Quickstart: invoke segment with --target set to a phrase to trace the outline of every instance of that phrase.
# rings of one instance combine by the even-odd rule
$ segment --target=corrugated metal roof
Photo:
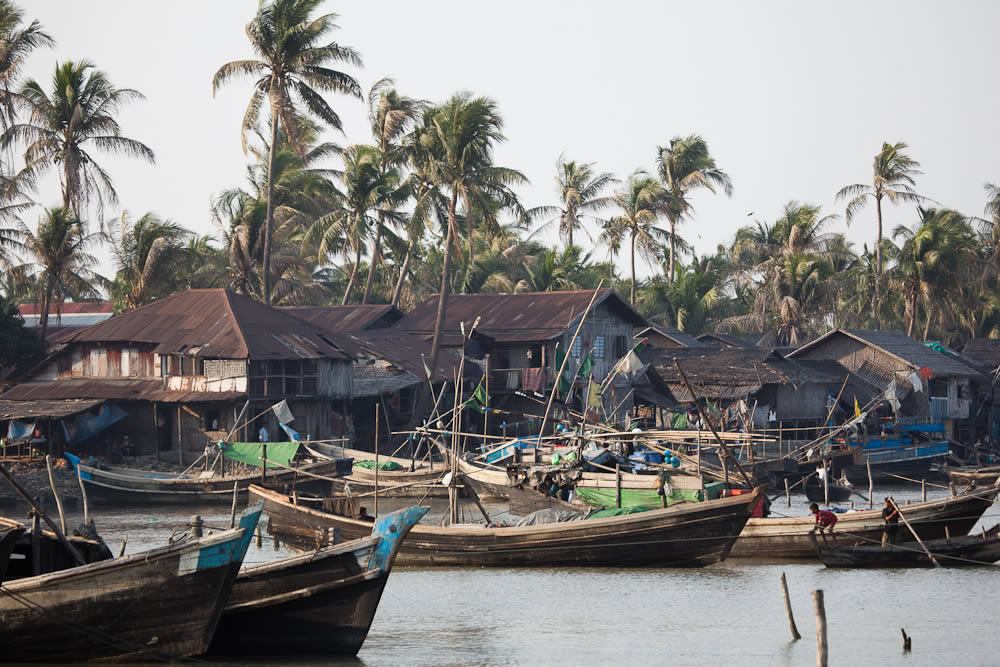
[[[85,314],[114,313],[114,304],[109,301],[102,301],[100,302],[91,302],[65,303],[61,304],[61,311],[63,315],[78,314]],[[23,303],[17,307],[22,316],[33,315],[38,315],[42,312],[35,303]],[[52,304],[49,308],[50,317],[56,316],[58,308],[56,304]]]
[[[326,331],[339,332],[355,332],[367,329],[383,320],[383,326],[389,326],[403,317],[402,313],[391,305],[387,304],[365,305],[315,306],[283,306],[278,308],[283,311],[312,323]]]
[[[359,358],[363,357],[383,360],[400,370],[406,371],[421,381],[426,381],[426,371],[424,365],[430,363],[431,342],[424,336],[390,328],[340,334],[340,340],[350,353]],[[439,355],[437,368],[432,369],[432,382],[451,381],[460,365],[460,358],[454,354],[454,350],[443,349]],[[475,364],[467,358],[465,372],[467,376],[476,374]],[[357,386],[353,394],[358,395]]]
[[[450,334],[458,333],[462,322],[468,328],[479,318],[477,330],[501,342],[523,342],[550,339],[563,333],[586,309],[594,294],[593,290],[576,291],[536,292],[507,294],[463,294],[451,295],[448,300],[444,331]],[[439,297],[433,294],[393,326],[394,329],[420,333],[433,333]],[[594,305],[607,305],[624,319],[635,326],[645,326],[647,322],[611,289],[602,289],[599,293]]]
[[[691,382],[699,398],[734,400],[744,398],[760,390],[763,385],[757,384],[731,385],[727,384],[706,384]],[[667,383],[669,388],[675,400],[679,402],[690,402],[694,400],[684,383]]]
[[[205,358],[238,359],[350,358],[331,340],[334,335],[291,315],[225,289],[198,289],[179,293],[81,330],[70,331],[58,338],[58,343],[85,342],[143,342],[157,345],[154,351],[161,354],[194,354]]]
[[[765,335],[761,333],[731,334],[729,333],[706,333],[698,336],[697,340],[701,341],[704,345],[716,347],[721,346],[737,348],[754,348],[758,347],[758,341]]]
[[[200,392],[163,390],[163,381],[153,379],[131,380],[81,378],[55,381],[23,383],[12,388],[0,396],[1,401],[29,401],[75,399],[132,400],[172,402],[226,401],[246,396],[246,392]]]
[[[47,418],[61,418],[79,413],[100,405],[104,403],[103,399],[90,400],[74,399],[64,399],[60,400],[43,400],[22,401],[0,400],[0,420],[17,419],[31,419],[40,417]]]
[[[635,338],[640,339],[646,336],[648,332],[652,331],[666,337],[684,347],[706,347],[704,343],[693,336],[678,329],[665,327],[657,325],[652,325],[641,330],[639,333],[635,334]]]
[[[793,358],[822,345],[833,336],[846,336],[879,349],[912,366],[915,370],[926,366],[930,368],[935,375],[949,375],[982,378],[981,374],[956,359],[924,345],[899,330],[873,331],[836,329],[792,352],[789,357]]]
[[[421,383],[421,379],[410,372],[393,367],[376,364],[355,364],[352,373],[353,397],[358,398],[393,393],[407,387],[413,386]]]
[[[968,341],[962,350],[962,354],[983,366],[988,370],[993,371],[1000,367],[1000,339],[975,338]]]

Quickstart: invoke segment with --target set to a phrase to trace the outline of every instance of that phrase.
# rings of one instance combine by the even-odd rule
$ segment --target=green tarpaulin
[[[616,504],[616,490],[612,488],[578,488],[574,491],[578,499],[594,507],[605,507],[614,508]],[[662,501],[656,490],[652,488],[648,489],[622,489],[622,507],[634,506],[661,507]],[[683,502],[699,502],[701,499],[699,490],[675,490],[667,495],[667,506]]]
[[[403,466],[393,461],[384,461],[379,464],[379,470],[384,471],[393,471],[402,470]],[[374,460],[364,460],[360,461],[355,461],[353,465],[359,467],[371,470],[375,470],[376,464]]]
[[[261,456],[264,445],[268,446],[266,456],[267,460],[287,467],[298,451],[299,442],[291,442],[248,443],[240,442],[235,442],[226,444],[224,451],[224,455],[231,459],[257,467],[261,467]]]

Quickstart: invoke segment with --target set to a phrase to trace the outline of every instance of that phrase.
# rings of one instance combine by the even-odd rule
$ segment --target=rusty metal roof
[[[59,309],[56,304],[50,305],[49,310],[50,317],[55,317],[60,310],[63,315],[76,314],[89,314],[110,313],[114,313],[114,306],[113,302],[107,301],[93,302],[63,303]],[[41,311],[35,303],[22,303],[17,307],[22,316],[31,315],[38,315]]]
[[[98,378],[76,378],[64,380],[23,383],[12,388],[0,396],[0,401],[34,402],[39,401],[56,401],[69,399],[106,400],[132,400],[174,402],[193,402],[226,401],[247,396],[245,392],[213,392],[169,391],[164,389],[162,380],[152,379],[131,379],[127,380]]]
[[[322,358],[349,359],[324,330],[295,316],[224,289],[194,289],[179,293],[83,329],[69,331],[57,338],[59,343],[86,342],[138,342],[156,344],[154,352],[162,354],[182,354],[208,358],[261,360],[266,359]]]
[[[453,294],[448,299],[444,331],[451,334],[460,333],[460,324],[464,322],[468,329],[479,316],[478,330],[500,342],[522,342],[548,340],[560,335],[582,315],[594,294],[593,290],[489,294]],[[433,333],[438,303],[438,295],[431,295],[392,327],[418,333]],[[647,326],[645,319],[611,289],[601,289],[594,305],[606,305],[634,326]]]
[[[340,339],[351,354],[359,358],[365,357],[384,360],[400,370],[405,371],[422,381],[426,381],[425,364],[430,364],[431,342],[424,336],[390,328],[342,334]],[[455,372],[459,368],[461,361],[451,350],[443,349],[439,356],[437,367],[432,370],[432,382],[453,380]],[[465,372],[466,376],[481,375],[481,368],[467,358]]]
[[[404,316],[393,305],[385,304],[365,305],[313,306],[280,306],[280,310],[312,323],[326,331],[339,332],[352,332],[375,328],[390,326]]]
[[[17,419],[32,419],[40,417],[47,418],[60,418],[76,414],[105,403],[104,399],[93,399],[89,400],[77,399],[62,399],[60,400],[43,400],[22,401],[0,400],[0,420]]]

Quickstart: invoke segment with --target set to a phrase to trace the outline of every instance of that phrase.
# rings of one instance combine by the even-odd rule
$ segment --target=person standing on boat
[[[817,503],[812,503],[809,508],[815,519],[815,525],[811,532],[819,528],[821,534],[825,528],[827,532],[832,533],[835,525],[838,519],[834,512],[827,510],[820,510]]]
[[[268,442],[269,436],[268,431],[266,425],[262,425],[258,432],[259,438],[259,442],[264,443]]]
[[[899,522],[900,514],[891,497],[886,497],[884,502],[885,506],[881,513],[885,523],[883,531],[882,546],[899,544]]]

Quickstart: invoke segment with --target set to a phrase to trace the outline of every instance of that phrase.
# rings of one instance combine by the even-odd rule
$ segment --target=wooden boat
[[[1,586],[5,578],[8,566],[9,558],[19,538],[23,535],[26,530],[24,526],[12,525],[14,526],[0,526],[0,584]]]
[[[276,655],[287,656],[292,646],[296,654],[313,656],[356,655],[366,638],[399,546],[403,538],[429,509],[421,507],[411,507],[382,517],[375,521],[369,536],[242,570],[231,593],[211,645],[210,653],[222,656],[250,655],[257,656]]]
[[[817,541],[815,548],[817,556],[826,567],[837,568],[932,568],[934,564],[920,545],[916,541],[897,545],[862,544],[858,545],[832,545]],[[924,541],[924,545],[942,567],[962,567],[992,564],[1000,559],[1000,536],[996,526],[987,533],[935,540]]]
[[[37,539],[33,538],[32,529],[18,521],[0,516],[0,531],[17,528],[22,528],[13,544],[12,551],[7,562],[7,578],[14,579],[52,572],[77,566],[77,561],[50,529],[39,529]],[[105,560],[113,556],[102,541],[74,535],[65,536],[88,564]]]
[[[79,463],[76,466],[87,489],[88,498],[96,502],[115,503],[201,503],[210,502],[231,503],[234,483],[242,494],[252,484],[261,482],[261,474],[257,472],[240,475],[221,475],[210,473],[204,476],[120,469],[101,469]],[[335,476],[343,475],[350,470],[351,461],[347,459],[318,461],[297,466],[293,469],[268,466],[265,478],[266,485],[291,492],[310,490],[322,493],[328,492]]]
[[[762,489],[749,494],[700,503],[688,503],[628,515],[533,526],[495,527],[467,525],[445,527],[416,525],[403,542],[397,560],[399,565],[451,566],[704,566],[724,559],[762,494]],[[269,517],[269,532],[287,543],[309,547],[326,541],[332,532],[346,539],[357,539],[370,533],[371,523],[294,504],[288,496],[252,485],[250,495],[252,502],[263,501]]]
[[[997,479],[1000,478],[1000,467],[994,466],[992,467],[969,469],[954,469],[948,470],[948,476],[950,481],[954,483],[970,486],[974,485],[981,486],[990,486],[996,483]]]
[[[189,539],[149,551],[41,575],[5,582],[0,600],[0,645],[4,662],[162,659],[175,659],[206,651],[242,562],[261,511],[260,505],[248,509],[240,519],[239,527],[198,538]]]
[[[741,532],[730,554],[734,558],[770,558],[816,560],[816,555],[810,535],[816,521],[811,515],[803,517],[781,517],[751,518]],[[998,486],[976,490],[955,496],[900,506],[922,540],[927,540],[967,535],[997,497]],[[852,544],[859,539],[880,542],[884,523],[879,509],[839,513],[835,530],[829,541],[839,544]]]
[[[381,455],[379,459],[380,465],[390,462],[398,464],[403,470],[380,470],[378,475],[379,495],[387,497],[447,497],[447,487],[440,484],[440,480],[448,471],[448,465],[440,462],[437,465],[421,462],[410,472],[411,459]],[[348,474],[333,483],[333,495],[346,494],[348,487],[351,494],[368,493],[375,491],[375,470],[357,465],[360,462],[368,460],[374,461],[374,453],[344,448],[342,451],[344,456],[353,459],[354,464]]]
[[[835,480],[830,480],[828,489],[824,489],[822,481],[815,477],[809,477],[805,483],[805,495],[809,501],[821,503],[827,499],[831,502],[844,502],[850,499],[852,491]]]

